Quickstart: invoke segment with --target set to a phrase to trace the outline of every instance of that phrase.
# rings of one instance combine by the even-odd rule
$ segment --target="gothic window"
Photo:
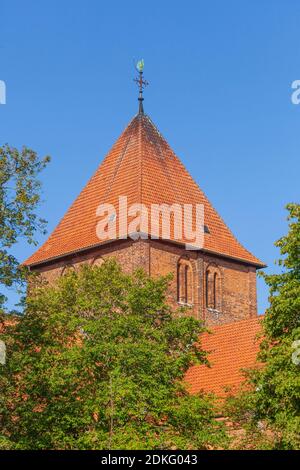
[[[207,268],[206,272],[205,293],[206,295],[206,307],[209,308],[210,306],[210,273],[208,269]]]
[[[205,287],[206,307],[210,309],[221,310],[222,299],[221,290],[221,278],[219,270],[216,266],[211,265],[207,268],[205,278]]]
[[[93,266],[100,266],[104,263],[104,259],[100,256],[98,257],[97,257],[93,260],[92,265]]]
[[[213,278],[213,308],[216,309],[217,307],[217,274],[215,271]]]
[[[177,298],[178,302],[185,304],[192,304],[193,300],[192,292],[193,288],[193,281],[192,268],[190,264],[187,260],[180,260],[178,264],[177,271]]]
[[[64,267],[61,272],[61,276],[65,276],[64,275],[73,271],[75,271],[75,267],[72,265],[68,265],[64,266]]]

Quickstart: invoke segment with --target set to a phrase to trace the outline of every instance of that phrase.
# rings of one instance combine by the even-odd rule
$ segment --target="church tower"
[[[265,265],[241,245],[170,147],[143,108],[143,88],[147,83],[143,78],[143,62],[138,63],[139,110],[110,150],[90,180],[45,242],[25,263],[33,271],[40,272],[50,283],[68,269],[75,269],[83,263],[99,264],[109,257],[115,257],[127,273],[141,266],[150,276],[173,274],[168,299],[173,306],[186,305],[190,314],[210,325],[229,323],[257,316],[256,293],[256,270]],[[201,246],[191,244],[182,227],[182,219],[178,231],[178,220],[173,210],[186,207],[203,208],[203,218],[200,226],[193,210],[189,214],[191,227],[202,231]],[[153,207],[159,208],[157,224],[144,219],[152,214]],[[168,207],[170,228],[163,232],[163,225],[168,219]]]

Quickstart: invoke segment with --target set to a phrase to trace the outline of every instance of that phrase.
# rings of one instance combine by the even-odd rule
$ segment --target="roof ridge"
[[[107,188],[107,191],[104,197],[106,199],[109,195],[111,191],[115,180],[119,170],[122,162],[124,158],[131,139],[132,137],[132,132],[127,139],[127,140],[124,147],[123,148],[116,165],[115,170],[113,174],[111,182]]]
[[[207,328],[212,331],[212,333],[216,330],[220,330],[231,329],[233,325],[238,328],[239,325],[248,323],[251,324],[255,324],[260,323],[263,319],[264,315],[255,315],[257,316],[253,316],[236,320],[233,322],[216,325]]]
[[[139,197],[140,203],[142,206],[143,202],[143,157],[142,159],[143,152],[143,148],[142,131],[142,127],[141,123],[143,116],[143,114],[139,114],[139,154],[140,166],[139,171],[140,169],[139,186]]]
[[[167,165],[163,164],[166,159],[163,154],[160,141],[158,140],[154,140],[153,143],[159,154],[159,158],[163,166],[163,170],[166,177],[170,183],[173,192],[174,200],[176,200],[176,193],[175,188],[176,186],[168,169]],[[168,143],[166,141],[153,122],[150,117],[146,115],[147,116],[145,116],[148,122],[147,125],[151,124],[150,125],[152,130],[154,130],[158,136],[159,139],[163,140],[164,143]]]

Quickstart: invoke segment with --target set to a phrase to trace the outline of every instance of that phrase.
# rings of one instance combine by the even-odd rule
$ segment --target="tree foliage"
[[[278,263],[282,268],[282,273],[269,275],[263,274],[265,280],[270,289],[270,305],[263,320],[263,338],[258,359],[262,362],[263,367],[259,370],[249,372],[249,382],[252,387],[252,392],[243,394],[238,401],[234,400],[231,403],[231,410],[255,427],[257,432],[257,425],[263,428],[265,424],[272,433],[274,447],[285,449],[300,449],[300,290],[300,204],[288,204],[289,233],[274,244],[280,248],[282,257]]]
[[[12,247],[22,238],[29,243],[35,243],[35,234],[37,230],[44,231],[45,227],[45,221],[36,215],[36,210],[40,200],[40,182],[37,177],[49,161],[49,157],[40,160],[38,156],[31,148],[23,147],[21,151],[4,144],[0,149],[0,285],[8,287],[15,285],[21,285],[24,281],[24,270],[20,269],[19,264],[17,260],[11,251]],[[0,292],[0,310],[6,300],[4,294]]]
[[[27,300],[25,316],[15,326],[8,329],[6,336],[8,362],[2,371],[1,382],[3,393],[1,401],[4,445],[20,449],[130,449],[205,448],[209,445],[216,446],[225,443],[223,428],[214,419],[213,401],[203,396],[189,396],[182,380],[190,364],[207,362],[206,355],[196,343],[203,329],[201,323],[181,312],[172,312],[166,302],[167,278],[151,279],[140,271],[131,276],[123,273],[116,261],[110,260],[99,266],[91,267],[86,265],[61,277],[54,286],[38,285]]]

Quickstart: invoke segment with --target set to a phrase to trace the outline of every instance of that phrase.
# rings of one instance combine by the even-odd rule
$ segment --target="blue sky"
[[[7,105],[0,105],[0,145],[6,142],[19,148],[25,143],[42,155],[51,154],[52,162],[42,176],[44,201],[40,208],[40,214],[48,220],[48,232],[52,230],[137,110],[137,91],[132,79],[135,75],[133,60],[143,57],[145,61],[145,76],[151,84],[145,92],[145,109],[240,241],[257,256],[267,263],[269,272],[274,272],[278,251],[272,243],[287,231],[285,204],[292,201],[299,201],[299,146],[300,107],[291,103],[291,83],[300,77],[300,44],[299,39],[300,5],[298,0],[174,1],[131,1],[25,0],[0,0],[1,21],[0,36],[0,79],[7,83]],[[266,309],[268,293],[263,281],[258,280],[258,303],[260,314]],[[15,251],[21,261],[33,251],[33,247],[20,243]],[[15,294],[10,292],[10,303],[15,299]]]

